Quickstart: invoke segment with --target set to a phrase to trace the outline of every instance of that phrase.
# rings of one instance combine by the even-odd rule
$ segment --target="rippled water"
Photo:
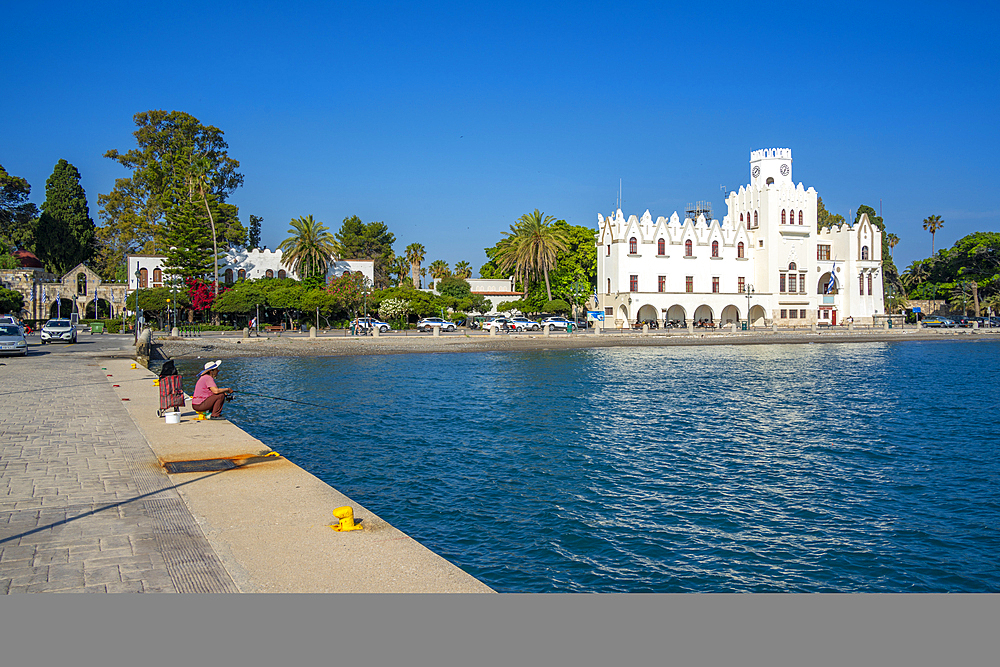
[[[222,384],[297,400],[328,403],[336,409],[310,408],[243,395],[225,409],[235,423],[492,587],[503,592],[863,592],[1000,591],[1000,529],[997,395],[1000,388],[1000,342],[973,341],[711,347],[617,348],[573,351],[226,360]],[[180,364],[187,377],[204,362]]]

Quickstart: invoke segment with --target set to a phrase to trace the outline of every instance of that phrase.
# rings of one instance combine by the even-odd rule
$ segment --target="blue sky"
[[[722,189],[747,183],[749,150],[776,146],[792,148],[795,180],[816,188],[828,209],[846,216],[862,202],[882,209],[890,230],[902,238],[894,253],[900,268],[931,253],[922,219],[937,213],[946,221],[935,242],[938,249],[973,231],[1000,231],[1000,207],[994,189],[1000,175],[998,8],[989,3],[823,3],[818,7],[781,3],[406,3],[355,2],[249,3],[54,3],[16,3],[4,9],[1,165],[32,183],[32,201],[43,202],[45,181],[61,157],[80,168],[94,218],[99,222],[97,198],[128,172],[101,155],[134,147],[132,114],[154,108],[184,111],[223,130],[246,183],[232,198],[246,224],[249,213],[264,216],[263,242],[273,248],[285,238],[289,219],[310,213],[336,231],[345,216],[385,221],[397,238],[397,253],[412,241],[425,244],[428,260],[469,261],[478,269],[490,247],[517,217],[536,208],[575,224],[596,226],[596,214],[612,212],[622,178],[625,214],[669,215],[693,200],[711,200],[720,220],[724,211]]]

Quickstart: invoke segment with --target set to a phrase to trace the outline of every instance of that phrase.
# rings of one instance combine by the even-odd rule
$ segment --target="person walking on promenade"
[[[192,398],[192,406],[195,411],[202,412],[211,410],[211,419],[221,419],[221,410],[227,396],[235,392],[230,388],[218,388],[215,381],[222,361],[218,360],[206,363],[204,369],[199,375]]]

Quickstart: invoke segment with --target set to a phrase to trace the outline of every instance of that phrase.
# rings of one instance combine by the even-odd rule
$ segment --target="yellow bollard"
[[[136,369],[137,367],[136,363],[132,363],[131,366],[132,369]]]
[[[153,386],[158,387],[159,385],[159,380],[157,379],[153,381]]]
[[[333,511],[333,515],[339,520],[339,524],[334,526],[330,526],[333,530],[343,532],[347,531],[360,530],[364,526],[355,525],[353,515],[353,509],[349,506],[344,506],[338,508]]]

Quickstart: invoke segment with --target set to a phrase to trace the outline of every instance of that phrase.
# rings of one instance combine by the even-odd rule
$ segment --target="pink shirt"
[[[207,373],[201,376],[197,381],[192,400],[192,404],[200,404],[213,395],[211,388],[218,388],[212,376]]]

